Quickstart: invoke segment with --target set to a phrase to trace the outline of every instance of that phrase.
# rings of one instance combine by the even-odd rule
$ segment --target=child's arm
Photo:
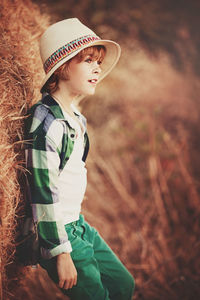
[[[27,150],[27,167],[31,174],[28,174],[32,207],[34,220],[37,224],[42,256],[47,259],[49,259],[64,252],[72,252],[71,244],[68,238],[62,219],[62,208],[59,199],[58,183],[60,159],[57,146],[49,138],[38,134],[34,139],[33,146]]]
[[[68,238],[62,219],[62,208],[59,199],[58,180],[59,176],[60,156],[62,144],[63,132],[63,125],[52,117],[52,116],[43,105],[39,105],[31,116],[30,123],[29,132],[27,139],[33,141],[27,145],[26,156],[27,167],[30,172],[28,175],[30,190],[31,201],[33,212],[34,221],[38,224],[38,231],[42,254],[43,258],[49,259],[62,253],[69,253],[72,251],[71,244]]]

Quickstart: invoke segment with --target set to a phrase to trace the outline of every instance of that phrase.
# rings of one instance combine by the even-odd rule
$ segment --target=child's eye
[[[85,62],[90,63],[92,62],[92,59],[91,58],[87,58],[85,61]]]
[[[101,65],[102,63],[102,61],[100,60],[96,62],[99,64],[97,65]]]

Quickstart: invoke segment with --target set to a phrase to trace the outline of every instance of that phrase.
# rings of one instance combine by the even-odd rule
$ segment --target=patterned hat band
[[[44,65],[44,69],[46,74],[50,72],[53,67],[59,62],[71,54],[78,50],[82,47],[91,43],[97,40],[101,40],[98,36],[94,35],[87,35],[85,36],[84,36],[72,41],[69,43],[61,47],[57,50],[45,61]]]

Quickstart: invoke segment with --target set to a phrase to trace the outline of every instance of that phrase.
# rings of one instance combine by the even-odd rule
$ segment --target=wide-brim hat
[[[42,83],[41,89],[53,73],[64,63],[72,58],[76,55],[82,50],[88,47],[99,45],[105,46],[106,50],[106,54],[104,59],[101,65],[101,71],[100,76],[98,81],[102,80],[107,74],[111,71],[118,61],[121,53],[121,49],[119,45],[115,42],[110,40],[104,40],[102,39],[86,26],[80,22],[77,18],[70,18],[58,22],[52,25],[45,31],[41,37],[40,42],[40,53],[46,75]]]

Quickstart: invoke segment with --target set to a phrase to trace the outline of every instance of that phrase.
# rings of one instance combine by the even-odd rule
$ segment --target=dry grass
[[[15,245],[14,240],[16,228],[16,214],[22,196],[17,175],[22,171],[23,167],[22,141],[23,137],[23,118],[27,110],[27,105],[36,100],[37,95],[33,93],[34,88],[38,88],[42,74],[38,70],[39,62],[37,40],[47,23],[47,18],[40,19],[40,13],[37,7],[33,5],[30,1],[6,1],[2,0],[0,4],[1,16],[1,23],[0,32],[1,36],[0,47],[0,89],[1,93],[0,112],[0,126],[1,130],[0,141],[0,186],[1,204],[0,215],[1,225],[0,229],[1,233],[0,257],[1,285],[5,292],[5,300],[9,297],[6,291],[6,287],[8,283],[6,272],[13,259],[13,255],[15,251]],[[16,273],[11,276],[17,276]]]
[[[200,107],[199,102],[200,84],[189,63],[185,67],[185,73],[180,73],[172,67],[168,55],[161,50],[156,58],[149,55],[138,41],[131,49],[124,46],[120,63],[113,73],[99,87],[96,96],[91,99],[85,99],[82,104],[84,113],[88,118],[91,147],[88,163],[88,179],[87,200],[83,204],[83,211],[90,223],[96,226],[136,279],[135,299],[161,300],[187,300],[198,299],[200,295],[199,282],[200,275],[199,258],[200,245],[199,240],[199,178],[200,174],[199,147],[199,128]],[[36,6],[26,0],[12,1],[1,1],[0,87],[1,91],[0,122],[1,129],[0,142],[0,183],[1,207],[0,214],[1,228],[0,261],[1,273],[0,281],[3,285],[4,299],[65,299],[55,285],[51,284],[43,270],[22,270],[16,262],[13,263],[15,249],[14,240],[16,236],[16,224],[23,209],[19,211],[23,199],[19,184],[18,176],[22,171],[22,160],[23,118],[28,106],[39,98],[39,86],[42,76],[37,44],[38,37],[49,22],[46,15],[42,15]],[[19,283],[19,274],[23,271],[27,271],[26,277]],[[106,26],[100,27],[106,38]],[[186,52],[181,50],[181,56],[186,59]],[[182,44],[177,42],[178,48],[183,50]],[[108,30],[114,37],[117,32]],[[189,47],[192,53],[192,40]],[[123,45],[128,45],[126,40]]]

